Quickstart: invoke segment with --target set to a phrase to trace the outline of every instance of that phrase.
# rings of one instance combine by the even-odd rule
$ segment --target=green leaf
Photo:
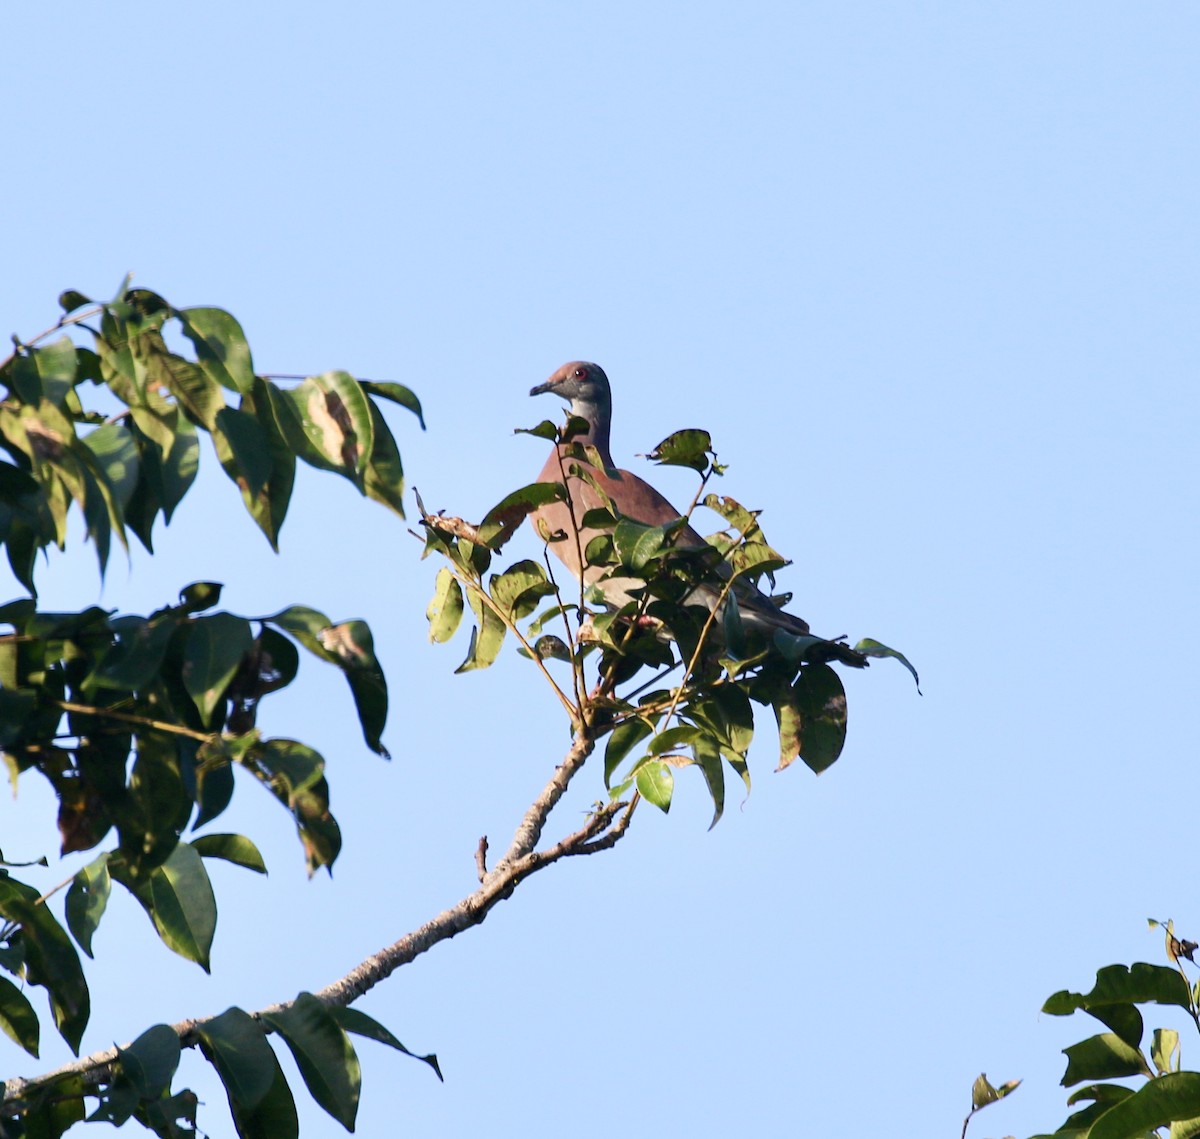
[[[659,808],[665,813],[669,812],[673,791],[673,774],[666,762],[654,761],[645,764],[638,769],[636,777],[636,785],[639,792],[646,801]]]
[[[244,765],[271,790],[273,794],[291,810],[304,847],[310,876],[323,866],[331,866],[340,851],[341,844],[340,829],[329,811],[328,785],[323,776],[325,764],[323,758],[314,750],[294,740],[271,739],[253,748],[244,760]]]
[[[40,1028],[36,1013],[28,1000],[18,987],[0,975],[0,1029],[35,1059],[39,1057]]]
[[[205,726],[211,723],[214,711],[246,655],[250,652],[254,639],[248,620],[227,613],[198,617],[191,622],[183,654],[182,677],[185,689],[195,704]]]
[[[37,402],[43,397],[60,406],[72,390],[76,380],[77,361],[75,344],[65,335],[57,340],[34,350],[26,357],[19,356],[13,359],[13,372],[14,384],[20,394],[23,387],[27,390],[34,390],[37,394],[30,398],[23,396],[29,402]],[[23,383],[18,373],[27,369],[31,374]]]
[[[57,1029],[76,1055],[90,1014],[90,997],[78,957],[66,932],[54,918],[46,906],[38,903],[39,894],[36,890],[10,877],[0,877],[0,916],[21,926],[20,936],[25,958],[26,979],[30,984],[44,986],[47,990]]]
[[[1151,1059],[1159,1075],[1165,1074],[1178,1070],[1179,1062],[1180,1036],[1176,1030],[1160,1028],[1154,1030],[1152,1041]]]
[[[291,1006],[278,1013],[263,1014],[263,1021],[277,1031],[290,1049],[307,1087],[318,1104],[349,1131],[353,1132],[361,1085],[361,1071],[357,1057],[345,1031],[322,1002],[308,992],[301,992]]]
[[[456,670],[456,674],[489,667],[497,658],[505,636],[506,628],[502,620],[488,604],[482,600],[478,588],[472,587],[468,590],[468,601],[476,617],[477,625],[472,631],[467,657]]]
[[[111,879],[108,868],[109,853],[105,852],[77,872],[67,893],[65,905],[65,914],[68,928],[78,944],[89,958],[93,956],[91,944],[93,936],[105,911],[111,889]]]
[[[360,381],[363,389],[370,394],[396,403],[410,411],[417,417],[422,430],[427,429],[423,416],[421,405],[416,395],[407,387],[398,383],[367,381]]]
[[[704,734],[704,729],[691,725],[679,725],[668,729],[656,735],[648,747],[648,754],[657,756],[671,752],[681,747],[690,745]]]
[[[716,825],[723,813],[725,797],[724,775],[718,742],[709,735],[702,735],[691,744],[696,764],[701,770],[714,806],[714,814],[709,826],[709,831]]]
[[[181,956],[200,965],[205,972],[210,972],[209,956],[217,919],[216,900],[200,854],[188,843],[178,843],[165,862],[141,878],[133,878],[121,863],[110,861],[110,872],[136,897],[150,917],[160,937],[169,948]]]
[[[663,552],[664,545],[669,527],[665,525],[651,526],[623,517],[615,526],[612,537],[615,549],[621,564],[637,572],[643,570],[649,561]]]
[[[352,620],[328,626],[319,633],[319,642],[331,660],[342,668],[350,686],[365,741],[370,749],[385,758],[390,758],[381,738],[386,725],[388,709],[388,695],[386,679],[375,655],[372,635],[366,621]]]
[[[709,468],[709,456],[712,451],[711,437],[707,431],[696,429],[684,429],[673,433],[657,445],[648,457],[660,465],[671,465],[688,467],[702,474]]]
[[[293,1100],[278,1062],[261,1025],[239,1008],[234,1007],[209,1021],[200,1023],[196,1029],[203,1052],[216,1069],[225,1087],[237,1130],[242,1139],[291,1139],[299,1133]]]
[[[192,840],[190,845],[202,858],[215,858],[227,861],[258,873],[267,874],[265,863],[260,852],[254,843],[246,835],[223,833],[204,835]]]
[[[406,1055],[428,1064],[438,1076],[439,1080],[444,1080],[435,1054],[419,1055],[409,1050],[384,1026],[360,1010],[348,1007],[330,1007],[329,1012],[346,1032],[361,1036],[389,1046]]]
[[[180,1060],[181,1048],[178,1033],[168,1025],[158,1024],[144,1031],[125,1049],[117,1048],[122,1074],[128,1078],[141,1099],[156,1099],[168,1091]]]
[[[837,760],[845,742],[847,719],[845,692],[838,674],[826,664],[805,666],[793,687],[800,719],[800,758],[818,775]]]
[[[435,593],[426,610],[426,616],[429,623],[429,640],[435,643],[445,643],[451,639],[459,626],[464,610],[464,605],[461,587],[448,568],[442,567],[438,572],[435,583]]]
[[[177,616],[169,612],[150,620],[133,616],[118,618],[111,622],[111,627],[118,635],[118,640],[99,659],[84,683],[84,689],[109,688],[127,691],[138,690],[148,685],[160,670],[168,646],[179,624]]]
[[[363,477],[373,449],[373,424],[368,400],[358,382],[345,371],[331,371],[307,379],[297,387],[284,392],[296,416],[296,421],[308,445],[298,450],[302,458],[314,465],[341,473],[362,488]]]
[[[93,454],[122,509],[129,504],[140,475],[140,461],[137,448],[130,430],[121,423],[111,423],[100,426],[83,438],[82,442]]]
[[[1131,1046],[1114,1033],[1104,1033],[1089,1038],[1062,1050],[1068,1059],[1067,1069],[1061,1081],[1063,1086],[1069,1086],[1084,1080],[1107,1079],[1138,1075],[1151,1075],[1150,1069],[1139,1049]]]
[[[269,438],[255,416],[240,409],[225,407],[217,414],[211,433],[220,463],[227,474],[238,486],[248,502],[258,499],[270,480],[273,470]],[[256,521],[262,528],[262,521],[256,517]]]
[[[537,482],[525,486],[509,494],[487,512],[478,529],[479,540],[493,550],[499,550],[512,536],[525,518],[531,513],[551,502],[564,500],[565,492],[562,484]]]
[[[497,605],[513,620],[519,620],[530,615],[543,597],[553,595],[556,589],[549,581],[540,563],[527,559],[515,563],[502,573],[491,577],[489,583],[489,591]]]
[[[374,440],[370,460],[364,473],[364,490],[368,497],[390,508],[401,518],[405,517],[403,500],[404,474],[400,453],[394,437],[382,415],[373,402],[369,402]]]
[[[1061,1016],[1068,1015],[1079,1009],[1090,1012],[1112,1004],[1155,1002],[1189,1009],[1189,997],[1187,984],[1175,969],[1146,963],[1136,963],[1132,966],[1112,965],[1098,970],[1093,988],[1088,994],[1074,993],[1064,990],[1054,994],[1045,1002],[1042,1011],[1051,1015]]]
[[[184,335],[193,343],[199,364],[206,374],[224,387],[244,393],[251,390],[254,380],[253,364],[249,347],[240,324],[228,313],[220,309],[208,307],[194,307],[176,312],[181,322]]]
[[[864,638],[855,645],[855,651],[859,652],[868,657],[885,658],[890,657],[896,659],[910,672],[920,693],[918,672],[903,654],[871,638]]]
[[[62,292],[58,299],[59,306],[68,314],[86,305],[93,303],[90,298],[75,290],[71,289]]]
[[[1096,1120],[1088,1133],[1088,1139],[1140,1139],[1158,1127],[1174,1122],[1193,1120],[1200,1116],[1200,1072],[1176,1072],[1151,1080],[1133,1094],[1112,1107]]]
[[[514,434],[528,434],[549,441],[554,441],[558,439],[558,429],[555,423],[549,419],[545,419],[532,428],[527,429],[519,428],[514,430]]]
[[[621,763],[638,743],[652,734],[653,728],[644,720],[635,718],[626,721],[617,726],[610,734],[605,753],[604,769],[605,787],[611,787],[612,778]]]
[[[189,614],[200,612],[215,607],[219,602],[223,587],[222,583],[201,581],[187,585],[180,592],[180,609]]]
[[[295,480],[296,455],[285,433],[285,420],[290,414],[285,395],[267,381],[256,378],[253,393],[243,395],[240,410],[253,418],[261,430],[270,467],[269,473],[256,493],[250,493],[249,487],[243,490],[243,500],[247,509],[276,551],[281,528],[288,511]]]

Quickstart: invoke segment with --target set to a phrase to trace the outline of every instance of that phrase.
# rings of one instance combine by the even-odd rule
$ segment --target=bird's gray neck
[[[610,439],[611,405],[609,399],[602,397],[577,397],[570,402],[570,415],[579,417],[587,421],[589,425],[588,431],[576,437],[573,441],[595,447],[606,467],[613,467],[610,451]]]

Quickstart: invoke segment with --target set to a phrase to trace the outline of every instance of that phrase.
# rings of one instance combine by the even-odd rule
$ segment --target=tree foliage
[[[194,482],[204,434],[257,526],[275,549],[290,503],[297,459],[339,475],[402,517],[403,470],[398,448],[378,401],[394,401],[421,418],[418,399],[403,385],[361,381],[334,371],[288,386],[255,372],[246,337],[233,317],[218,308],[180,308],[126,281],[112,301],[97,303],[72,290],[61,297],[63,317],[0,364],[0,537],[14,574],[30,595],[0,606],[0,748],[13,785],[34,771],[56,792],[62,854],[92,850],[111,835],[114,841],[66,884],[63,923],[8,862],[0,872],[0,967],[25,987],[0,975],[0,1028],[30,1055],[38,1056],[42,1025],[26,989],[45,989],[54,1026],[75,1052],[89,1020],[89,992],[77,947],[88,957],[114,883],[133,894],[167,947],[207,970],[218,910],[204,862],[215,857],[263,873],[263,859],[248,836],[217,833],[182,838],[212,824],[231,803],[239,768],[292,814],[310,873],[333,864],[342,845],[321,755],[300,740],[265,737],[255,724],[259,703],[296,678],[302,649],[341,671],[350,686],[365,742],[383,757],[388,690],[364,621],[335,621],[308,605],[250,617],[217,610],[222,585],[199,581],[183,587],[178,602],[141,617],[93,608],[63,614],[38,610],[35,574],[39,552],[66,545],[70,506],[78,507],[104,573],[114,541],[128,549],[130,533],[151,553],[155,522],[167,523]],[[194,1040],[221,1075],[241,1134],[282,1136],[295,1131],[295,1108],[266,1036],[274,1034],[290,1048],[315,1099],[341,1122],[352,1127],[358,1092],[358,1066],[348,1032],[403,1046],[362,1012],[345,1018],[304,994],[268,1019],[233,1009],[203,1024]],[[191,1092],[170,1090],[181,1047],[179,1032],[160,1024],[147,1030],[103,1069],[20,1085],[0,1110],[2,1134],[56,1135],[84,1116],[84,1094],[99,1102],[88,1118],[120,1124],[133,1117],[162,1136],[192,1133],[196,1102]],[[67,330],[90,335],[90,343],[71,340]]]
[[[367,625],[296,604],[251,617],[220,611],[220,584],[194,581],[172,603],[141,617],[92,608],[64,614],[37,609],[37,554],[67,542],[69,509],[77,505],[104,572],[114,541],[128,548],[130,533],[150,552],[158,517],[166,524],[192,485],[205,435],[251,516],[274,549],[290,503],[297,459],[343,478],[401,517],[404,467],[379,401],[422,413],[409,388],[330,372],[290,385],[256,372],[241,326],[219,308],[176,309],[156,294],[124,284],[113,301],[98,303],[68,291],[59,321],[0,363],[0,536],[13,571],[29,594],[0,608],[0,748],[14,783],[36,771],[56,792],[62,853],[103,849],[64,885],[63,918],[5,862],[0,870],[0,971],[0,1028],[37,1057],[42,1023],[26,990],[44,988],[55,1028],[76,1053],[90,1014],[85,968],[114,883],[134,895],[166,947],[207,970],[218,908],[204,863],[214,857],[263,873],[263,860],[249,836],[211,831],[239,785],[260,784],[293,816],[310,874],[335,861],[341,844],[321,755],[300,740],[266,737],[256,725],[259,702],[293,681],[305,650],[345,675],[367,746],[382,756],[389,695]],[[0,1135],[56,1136],[81,1119],[122,1124],[132,1119],[166,1138],[196,1133],[196,1096],[173,1085],[182,1047],[197,1047],[222,1079],[239,1136],[277,1139],[298,1133],[296,1105],[271,1040],[286,1046],[315,1102],[348,1129],[354,1127],[361,1075],[351,1036],[365,1037],[412,1055],[389,1031],[350,1004],[400,965],[484,917],[533,873],[563,858],[608,850],[621,839],[641,801],[669,811],[677,770],[697,768],[720,820],[729,774],[750,790],[749,750],[760,710],[771,709],[781,769],[799,759],[818,775],[841,756],[847,731],[846,692],[834,665],[892,656],[916,674],[901,654],[870,638],[857,644],[774,631],[742,618],[740,600],[787,563],[765,538],[756,512],[707,489],[723,472],[706,431],[680,431],[659,444],[651,458],[697,471],[699,487],[684,520],[658,527],[622,515],[610,500],[581,521],[592,537],[580,558],[601,573],[593,587],[557,580],[547,560],[499,560],[517,527],[541,505],[569,498],[572,479],[586,479],[598,456],[573,441],[579,422],[544,422],[526,433],[564,446],[562,479],[508,493],[478,524],[421,509],[426,553],[441,559],[428,612],[430,639],[446,643],[470,614],[471,636],[459,672],[486,669],[510,638],[545,681],[570,722],[573,744],[491,868],[485,840],[477,852],[480,889],[328,987],[254,1012],[234,1008],[180,1025],[153,1025],[132,1042],[31,1080],[9,1080],[0,1112]],[[546,846],[540,842],[551,811],[601,741],[606,795],[579,829]],[[680,541],[684,523],[702,503],[725,523],[700,547]],[[604,586],[619,579],[627,602],[607,602]],[[579,533],[541,534],[546,544],[581,541]]]

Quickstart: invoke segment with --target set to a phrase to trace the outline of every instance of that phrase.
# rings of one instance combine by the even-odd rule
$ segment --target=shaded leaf
[[[308,992],[302,992],[291,1006],[278,1013],[264,1014],[263,1021],[278,1032],[290,1049],[307,1087],[318,1104],[349,1131],[353,1132],[361,1085],[361,1071],[357,1057],[345,1031],[322,1002]]]
[[[77,1054],[80,1040],[90,1014],[90,998],[78,957],[66,932],[55,919],[47,907],[38,903],[39,894],[36,890],[10,877],[0,876],[0,916],[19,925],[27,982],[47,988],[56,1027],[73,1052]]]
[[[133,878],[122,863],[116,860],[110,861],[110,871],[142,904],[164,944],[181,956],[200,965],[206,973],[210,971],[209,957],[217,919],[216,900],[200,855],[189,843],[177,843],[166,861],[141,878]]]
[[[198,617],[191,622],[183,652],[182,678],[185,689],[194,702],[204,724],[209,726],[214,711],[245,656],[250,652],[254,639],[248,620],[227,613]]]
[[[477,619],[477,627],[473,629],[466,659],[456,670],[456,674],[489,667],[497,658],[505,636],[506,628],[502,620],[482,597],[478,589],[473,587],[468,590],[468,601]]]
[[[1136,963],[1132,966],[1112,965],[1098,970],[1093,988],[1088,994],[1074,993],[1064,990],[1054,994],[1045,1002],[1042,1011],[1051,1015],[1064,1016],[1080,1009],[1091,1012],[1106,1005],[1154,1002],[1189,1008],[1189,996],[1186,982],[1175,969],[1146,963]]]
[[[105,852],[77,872],[67,893],[65,905],[65,914],[68,928],[78,944],[89,957],[93,956],[91,945],[93,935],[105,911],[111,890],[111,879],[108,868],[109,853]]]
[[[835,762],[841,753],[845,740],[847,723],[845,691],[838,674],[826,664],[805,666],[793,687],[800,720],[800,757],[818,775]]]
[[[144,1031],[125,1049],[117,1048],[122,1073],[128,1078],[141,1099],[157,1098],[168,1091],[180,1059],[181,1047],[178,1033],[168,1025],[158,1024]]]
[[[615,728],[610,735],[606,746],[604,766],[605,787],[610,787],[612,778],[621,763],[637,744],[652,734],[653,728],[644,720],[635,718],[626,721]]]
[[[36,1013],[29,1001],[17,986],[4,977],[0,975],[0,1030],[33,1057],[38,1059],[39,1053],[40,1027]]]
[[[182,324],[183,333],[193,343],[199,365],[212,379],[227,388],[244,393],[250,391],[253,385],[254,375],[251,354],[243,330],[235,318],[221,309],[209,307],[194,307],[180,310],[176,313]]]
[[[1139,1075],[1151,1075],[1150,1069],[1139,1049],[1131,1046],[1114,1033],[1104,1033],[1086,1039],[1062,1050],[1068,1059],[1067,1069],[1061,1080],[1062,1086],[1069,1086],[1087,1079],[1108,1079]]]
[[[409,1050],[384,1026],[366,1014],[354,1008],[334,1006],[328,1010],[346,1032],[361,1036],[389,1046],[404,1054],[428,1064],[438,1076],[439,1080],[444,1080],[435,1054],[419,1055]]]

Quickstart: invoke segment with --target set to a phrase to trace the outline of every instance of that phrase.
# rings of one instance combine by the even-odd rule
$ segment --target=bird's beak
[[[534,387],[530,390],[529,395],[532,396],[545,393],[554,390],[555,385],[551,380]]]

